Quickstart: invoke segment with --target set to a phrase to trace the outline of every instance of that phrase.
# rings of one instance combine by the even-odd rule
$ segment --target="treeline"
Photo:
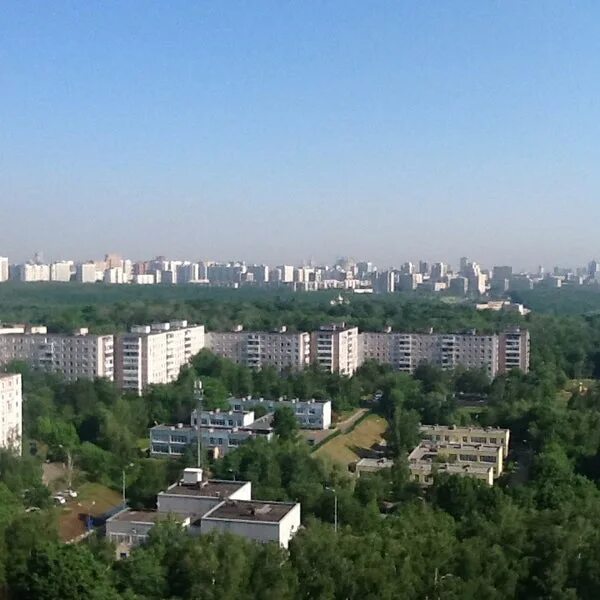
[[[279,289],[244,288],[236,290],[187,286],[123,286],[63,284],[27,284],[9,283],[0,285],[0,314],[3,321],[46,323],[52,330],[68,332],[77,327],[91,327],[95,332],[110,333],[124,330],[134,324],[180,319],[205,324],[209,330],[227,330],[241,323],[246,329],[271,330],[285,325],[294,330],[314,330],[324,323],[344,321],[365,330],[379,330],[391,325],[395,330],[426,331],[432,327],[445,332],[473,328],[489,331],[500,329],[519,320],[518,316],[505,313],[476,312],[471,304],[448,303],[427,295],[401,294],[368,297],[346,293],[344,304],[330,303],[338,298],[339,291],[296,293]]]

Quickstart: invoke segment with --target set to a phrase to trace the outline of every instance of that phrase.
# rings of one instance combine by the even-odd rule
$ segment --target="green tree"
[[[35,549],[28,558],[25,570],[11,586],[11,591],[19,598],[25,600],[63,600],[67,598],[75,600],[118,600],[118,595],[113,586],[106,568],[85,547],[50,544],[41,549]]]
[[[287,407],[280,407],[275,410],[273,421],[273,429],[278,437],[283,440],[293,440],[297,435],[299,428],[298,422],[292,408],[285,406]]]

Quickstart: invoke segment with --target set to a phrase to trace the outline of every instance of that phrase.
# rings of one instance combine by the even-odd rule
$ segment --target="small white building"
[[[264,543],[269,542],[276,542],[282,547],[287,549],[292,538],[298,532],[301,522],[301,509],[299,503],[252,501],[241,501],[230,499],[221,503],[206,514],[201,519],[201,533],[206,534],[214,531],[227,532]]]
[[[160,513],[172,513],[185,516],[192,515],[196,518],[200,518],[213,508],[226,499],[245,500],[250,500],[252,492],[251,482],[242,482],[218,480],[203,480],[203,470],[196,468],[185,468],[182,480],[173,484],[166,490],[159,493],[157,497],[157,508]]]

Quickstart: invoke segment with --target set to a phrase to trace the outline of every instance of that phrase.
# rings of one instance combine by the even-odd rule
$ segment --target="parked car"
[[[53,499],[56,505],[65,505],[66,503],[66,499],[61,495],[55,495],[54,497],[53,495]]]

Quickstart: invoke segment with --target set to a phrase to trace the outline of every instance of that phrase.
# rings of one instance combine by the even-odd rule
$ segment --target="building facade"
[[[349,376],[353,375],[359,365],[359,340],[358,327],[346,327],[344,323],[323,326],[317,331],[312,332],[310,338],[310,357],[312,363],[327,371]]]
[[[294,411],[298,424],[301,429],[311,429],[324,430],[330,428],[332,420],[331,400],[301,399],[286,399],[282,398],[271,400],[260,398],[247,397],[237,398],[233,397],[228,400],[231,407],[234,411],[248,411],[258,406],[264,407],[267,413],[274,413],[279,407],[287,407]]]
[[[4,282],[8,281],[9,277],[9,261],[7,257],[4,257],[0,256],[0,282]]]
[[[8,450],[20,455],[22,450],[22,382],[20,374],[6,374],[2,373],[0,376],[0,448]]]
[[[519,369],[526,373],[529,371],[530,361],[530,335],[527,329],[514,328],[504,333],[500,337],[499,369],[502,374],[513,369]]]
[[[278,371],[291,370],[302,370],[310,364],[310,336],[307,332],[294,333],[283,330],[276,332],[250,332],[245,331],[223,332],[211,332],[206,334],[206,347],[214,353],[218,355],[250,368],[259,369],[265,366],[274,366]]]
[[[17,328],[19,332],[0,333],[0,364],[6,364],[16,360],[23,361],[29,364],[35,369],[61,373],[66,379],[72,381],[81,378],[93,379],[99,377],[114,380],[114,339],[112,335],[90,335],[87,329],[80,329],[72,335],[60,334],[48,334],[44,326],[29,328]]]
[[[508,453],[510,438],[510,430],[490,427],[483,428],[479,427],[465,427],[453,425],[449,426],[441,425],[420,425],[420,431],[422,438],[432,442],[447,443],[462,443],[492,445],[500,445],[505,459]]]
[[[134,326],[129,333],[120,335],[116,339],[116,380],[122,390],[140,394],[148,385],[169,383],[177,378],[182,367],[188,363],[205,345],[204,325],[188,325],[187,320],[143,326]]]
[[[421,364],[431,364],[444,369],[452,369],[460,366],[469,369],[485,369],[489,376],[493,378],[514,368],[518,368],[527,373],[529,369],[529,333],[525,330],[515,330],[498,335],[456,334],[427,334],[392,332],[363,332],[359,335],[361,362],[371,360],[391,365],[397,370],[411,373]]]

